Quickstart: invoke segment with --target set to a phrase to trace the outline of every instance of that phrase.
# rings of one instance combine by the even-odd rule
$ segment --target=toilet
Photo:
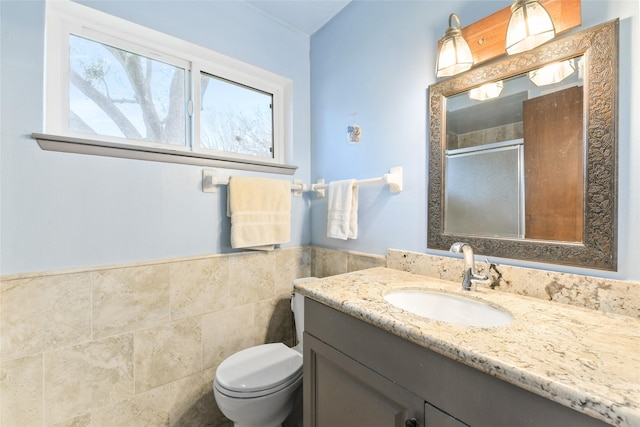
[[[218,367],[213,385],[215,400],[222,413],[230,420],[234,422],[234,427],[280,427],[302,397],[302,367],[303,363],[302,346],[302,336],[304,328],[304,297],[293,292],[291,303],[294,319],[298,344],[292,348],[280,343],[263,344],[242,350],[225,359]],[[308,281],[317,280],[317,278],[294,279],[293,284]]]

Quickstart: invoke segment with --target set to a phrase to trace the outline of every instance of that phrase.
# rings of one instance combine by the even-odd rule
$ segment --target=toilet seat
[[[271,395],[291,387],[296,388],[298,384],[295,383],[302,383],[303,375],[301,371],[300,374],[289,381],[273,388],[251,392],[240,392],[229,390],[223,387],[214,378],[214,389],[221,394],[233,399],[252,399],[259,398]]]
[[[221,393],[231,397],[245,398],[258,397],[277,392],[289,386],[297,381],[301,380],[303,359],[300,353],[280,343],[265,344],[249,348],[236,353],[223,361],[217,369],[214,385]]]

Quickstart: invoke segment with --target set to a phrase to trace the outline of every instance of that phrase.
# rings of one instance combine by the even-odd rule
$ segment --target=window
[[[181,163],[190,163],[184,157],[193,157],[197,165],[210,160],[226,167],[259,170],[265,165],[275,165],[278,172],[293,173],[294,167],[285,165],[285,148],[291,137],[286,118],[290,110],[291,83],[288,79],[206,49],[72,2],[47,1],[47,48],[45,124],[46,135],[34,135],[45,149],[41,140],[84,145],[80,152],[86,152],[86,146],[100,147],[98,151],[89,153],[144,158],[140,153],[153,153],[152,160],[158,160],[157,155],[174,154],[173,159]]]
[[[68,107],[64,110],[68,118],[68,132],[75,134],[83,133],[182,146],[187,146],[186,122],[187,91],[186,82],[189,64],[174,65],[82,37],[70,33],[69,40]]]
[[[200,144],[204,148],[267,157],[273,156],[274,147],[273,140],[273,116],[272,111],[273,95],[201,72]]]

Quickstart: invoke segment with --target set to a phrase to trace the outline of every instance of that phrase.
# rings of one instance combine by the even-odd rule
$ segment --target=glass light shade
[[[476,88],[471,89],[469,92],[469,97],[475,100],[484,101],[490,99],[496,98],[500,95],[502,91],[504,85],[502,80],[497,82],[489,83]]]
[[[543,6],[536,0],[517,0],[512,6],[512,13],[508,25],[506,36],[506,51],[509,55],[526,51],[538,46],[555,37],[555,28],[552,20],[549,14]]]
[[[449,27],[441,40],[441,45],[437,60],[436,69],[436,77],[442,77],[451,76],[470,69],[473,64],[473,58],[469,46],[462,36],[460,28],[460,22],[458,18],[455,14],[451,14],[449,21]],[[452,19],[457,19],[458,27],[452,26]]]
[[[561,82],[563,80],[575,72],[576,68],[574,59],[572,59],[559,62],[553,63],[528,73],[529,79],[537,86],[543,86]]]

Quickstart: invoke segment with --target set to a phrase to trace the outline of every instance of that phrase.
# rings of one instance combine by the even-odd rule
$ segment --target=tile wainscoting
[[[240,349],[267,342],[281,341],[291,345],[294,339],[289,301],[292,279],[309,276],[324,277],[379,266],[455,281],[461,280],[462,259],[389,249],[387,257],[319,247],[280,248],[273,252],[244,252],[64,271],[5,276],[0,279],[0,425],[8,427],[43,426],[87,427],[152,425],[157,426],[232,426],[218,411],[212,392],[212,383],[216,368],[222,360]],[[640,284],[500,265],[491,273],[496,289],[640,318]]]
[[[1,404],[0,425],[5,426],[129,426],[142,425],[165,426],[231,426],[217,410],[212,391],[212,382],[217,367],[224,358],[243,348],[263,343],[280,341],[291,344],[293,339],[289,300],[292,279],[310,275],[311,248],[294,248],[268,252],[247,252],[72,271],[2,277],[1,290]]]
[[[368,254],[356,252],[318,247],[312,247],[312,275],[318,277],[326,277],[344,273],[366,269],[368,268],[386,266],[386,256]]]
[[[130,426],[232,426],[218,411],[212,391],[212,383],[218,364],[237,350],[268,342],[293,343],[292,317],[289,301],[292,279],[313,275],[322,277],[385,264],[385,257],[310,247],[280,249],[273,252],[245,252],[73,270],[5,276],[0,279],[0,425],[7,427],[45,426],[67,427]]]

